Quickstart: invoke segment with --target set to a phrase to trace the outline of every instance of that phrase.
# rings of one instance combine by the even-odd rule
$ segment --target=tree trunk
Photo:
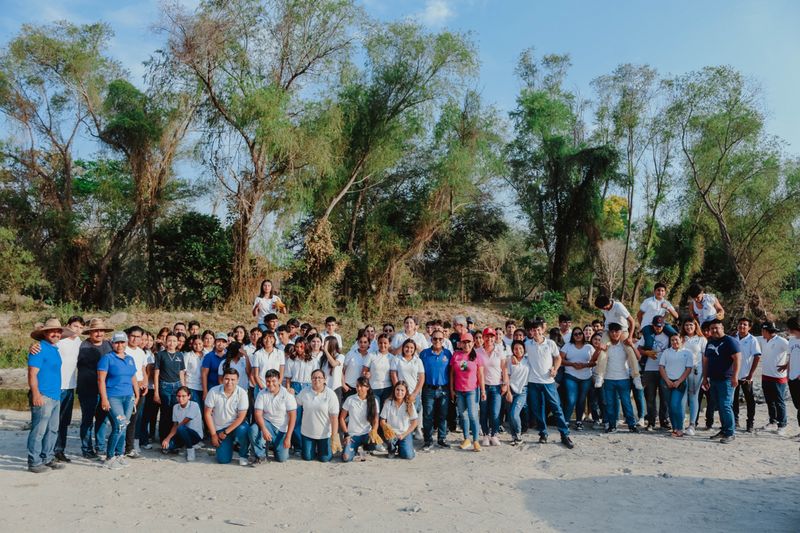
[[[625,246],[623,258],[622,275],[621,302],[626,303],[628,255],[630,248],[631,233],[633,214],[633,207],[635,184],[635,169],[633,165],[634,148],[633,143],[633,131],[628,131],[627,156],[628,187],[627,191],[628,213],[626,228]]]
[[[97,273],[91,297],[91,302],[99,308],[109,308],[113,301],[111,281],[113,276],[113,267],[117,260],[125,243],[139,226],[144,218],[142,212],[136,209],[124,226],[114,234],[105,253],[97,265]]]

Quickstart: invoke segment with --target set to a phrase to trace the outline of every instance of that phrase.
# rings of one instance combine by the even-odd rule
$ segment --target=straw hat
[[[101,318],[92,318],[84,329],[82,334],[87,334],[93,331],[98,331],[109,332],[113,331],[113,328],[107,328]]]
[[[40,341],[44,339],[47,332],[55,330],[59,330],[62,334],[62,338],[67,338],[75,336],[77,334],[72,330],[62,326],[60,322],[57,318],[50,318],[43,324],[39,323],[35,325],[35,329],[31,332],[30,336],[32,339]]]

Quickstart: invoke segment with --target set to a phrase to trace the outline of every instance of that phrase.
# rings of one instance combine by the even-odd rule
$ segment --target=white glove
[[[638,376],[633,378],[633,383],[634,387],[638,390],[642,390],[644,388],[640,376]]]
[[[595,379],[594,387],[596,388],[600,388],[603,386],[604,378],[601,376],[596,376]]]

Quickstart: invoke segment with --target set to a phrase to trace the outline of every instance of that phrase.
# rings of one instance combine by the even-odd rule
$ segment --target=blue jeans
[[[385,387],[387,388],[373,389],[373,393],[374,397],[378,400],[379,408],[382,409],[383,405],[387,400],[391,398],[392,391],[392,387]]]
[[[239,454],[240,458],[247,458],[249,446],[249,428],[248,423],[244,422],[236,427],[232,433],[228,434],[225,439],[220,441],[220,445],[216,450],[216,459],[219,464],[227,464],[231,462],[233,455],[234,442],[239,442]],[[217,432],[218,437],[222,430]]]
[[[630,384],[630,388],[633,395],[633,405],[635,405],[638,418],[645,418],[646,414],[645,406],[646,406],[644,389],[636,389],[632,384],[631,380],[627,380]]]
[[[684,428],[685,410],[684,406],[687,387],[685,380],[680,386],[674,389],[668,388],[664,382],[664,388],[667,392],[667,399],[669,412],[669,416],[673,431],[682,431]]]
[[[434,425],[438,428],[438,440],[442,441],[446,439],[447,433],[448,395],[449,394],[447,385],[437,388],[425,385],[422,390],[423,412],[423,430],[424,442],[428,443],[432,442]]]
[[[641,328],[641,332],[644,340],[644,348],[648,350],[652,349],[654,342],[655,337],[655,333],[652,325],[647,325]],[[665,324],[663,331],[668,337],[679,333],[669,324]]]
[[[177,390],[181,387],[181,383],[179,382],[159,382],[159,394],[161,402],[159,412],[159,435],[161,439],[164,439],[171,429],[172,425],[172,415],[173,407],[177,402]]]
[[[566,410],[564,417],[568,423],[574,411],[576,416],[576,423],[582,421],[585,403],[589,391],[592,387],[592,378],[583,379],[579,379],[569,374],[565,374],[564,385],[566,389],[567,402],[566,403]]]
[[[296,411],[296,421],[294,429],[291,436],[292,446],[295,450],[301,450],[303,446],[302,444],[303,440],[300,430],[302,420],[303,410],[302,406],[298,405]],[[311,384],[309,383],[302,383],[291,381],[291,387],[295,392],[295,396],[305,389],[310,388]]]
[[[461,416],[461,424],[465,439],[469,439],[471,433],[473,441],[478,441],[478,435],[477,404],[475,396],[475,390],[469,391],[456,391],[457,409]]]
[[[369,433],[362,435],[350,436],[349,439],[345,445],[342,455],[342,462],[351,462],[354,458],[359,447],[365,447],[369,442]]]
[[[185,448],[191,448],[202,440],[202,436],[195,431],[191,429],[185,424],[183,425],[179,425],[176,431],[176,435],[172,438],[170,440],[168,447],[169,450],[182,447]]]
[[[54,458],[54,449],[58,435],[59,421],[60,400],[56,400],[43,395],[44,401],[43,406],[33,406],[29,392],[29,403],[31,411],[31,427],[27,441],[28,458],[28,466],[31,467],[50,463]]]
[[[525,387],[518,393],[514,393],[512,390],[512,399],[509,411],[510,417],[510,422],[512,438],[519,438],[521,434],[521,420],[520,416],[527,400],[527,387]]]
[[[765,402],[767,404],[769,419],[769,423],[777,423],[778,427],[782,428],[787,425],[787,415],[785,403],[785,396],[787,387],[787,383],[779,383],[762,379],[762,386]]]
[[[633,415],[633,408],[631,402],[631,379],[624,379],[620,380],[604,380],[603,389],[605,396],[605,414],[604,421],[612,428],[616,427],[619,416],[619,407],[621,402],[622,408],[626,423],[632,428],[636,425],[636,420]]]
[[[258,425],[254,423],[250,427],[250,441],[253,447],[255,456],[262,459],[266,457],[270,448],[274,451],[274,456],[277,462],[285,462],[289,456],[289,449],[283,446],[286,433],[278,430],[270,421],[264,419],[264,424],[272,439],[268,445]]]
[[[484,436],[494,436],[499,433],[500,421],[500,415],[502,403],[501,385],[486,385],[486,400],[481,400],[479,404],[480,414],[480,424]]]
[[[107,413],[100,408],[100,395],[97,393],[84,393],[79,395],[79,401],[81,409],[81,422],[79,431],[82,453],[86,454],[95,452],[102,455],[106,454],[106,447],[107,445],[106,436],[109,426]]]
[[[133,408],[133,396],[122,396],[120,397],[109,397],[110,410],[108,412],[108,416],[111,426],[111,432],[109,436],[107,449],[108,457],[119,456],[124,455],[125,447],[125,436],[127,427]]]
[[[569,428],[564,417],[555,383],[542,384],[529,382],[527,386],[527,401],[529,416],[534,418],[538,425],[539,435],[545,437],[548,435],[546,414],[547,407],[551,410],[557,421],[557,427],[562,436],[565,437],[569,435]]]
[[[694,426],[699,412],[699,394],[701,389],[702,379],[702,369],[696,368],[689,374],[686,381],[687,389],[685,397],[686,399],[685,403],[688,404],[689,416],[689,425]]]
[[[302,459],[309,462],[315,458],[322,462],[328,462],[332,460],[331,438],[314,439],[303,436],[302,439]]]
[[[713,399],[715,405],[720,413],[722,428],[723,436],[731,436],[735,434],[735,429],[732,403],[734,388],[731,384],[729,379],[710,379],[710,395]]]
[[[390,453],[397,453],[401,459],[413,459],[415,456],[415,451],[413,445],[413,438],[411,433],[402,439],[395,438],[387,441],[387,447]]]
[[[63,453],[65,450],[69,425],[71,424],[72,418],[72,413],[74,405],[74,389],[61,389],[58,435],[54,449],[55,453]]]

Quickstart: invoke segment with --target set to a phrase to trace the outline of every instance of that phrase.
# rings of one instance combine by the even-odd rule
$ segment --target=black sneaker
[[[422,451],[429,452],[432,448],[433,444],[432,441],[425,441],[422,447]]]
[[[547,443],[548,439],[547,435],[541,435],[539,438],[538,442],[541,444],[543,444]]]
[[[83,458],[90,459],[94,460],[98,458],[98,454],[96,452],[92,451],[93,452],[83,452],[82,454]]]
[[[510,442],[510,446],[517,446],[522,442],[521,439],[515,438]]]
[[[569,449],[573,449],[575,445],[574,444],[574,443],[569,436],[563,435],[562,435],[561,439],[561,443],[567,448]]]
[[[630,426],[629,429],[631,433],[641,433],[640,429],[637,426],[633,425],[635,426]]]
[[[618,431],[616,426],[609,426],[609,427],[605,429],[605,433],[615,433]]]
[[[450,448],[450,445],[444,440],[438,440],[437,443],[438,446],[442,448]]]
[[[47,465],[43,464],[38,464],[40,465],[32,466],[28,466],[28,471],[32,472],[33,473],[41,473],[48,472],[50,469]]]
[[[752,424],[748,424],[746,428],[746,432],[749,433],[753,433],[754,431],[754,425]]]
[[[60,462],[67,463],[71,462],[71,458],[70,460],[63,452],[57,452],[54,457],[56,461]]]
[[[723,431],[720,431],[708,438],[712,440],[717,439],[725,437]]]
[[[46,464],[46,466],[54,470],[63,469],[67,466],[66,465],[55,460],[52,461]]]
[[[267,462],[267,460],[265,456],[264,458],[256,456],[250,462],[250,466],[255,467],[259,466]]]
[[[576,431],[583,431],[584,427],[582,422],[576,422]]]
[[[728,436],[724,436],[720,441],[721,444],[727,444],[733,442],[735,439],[735,435],[732,435]]]

